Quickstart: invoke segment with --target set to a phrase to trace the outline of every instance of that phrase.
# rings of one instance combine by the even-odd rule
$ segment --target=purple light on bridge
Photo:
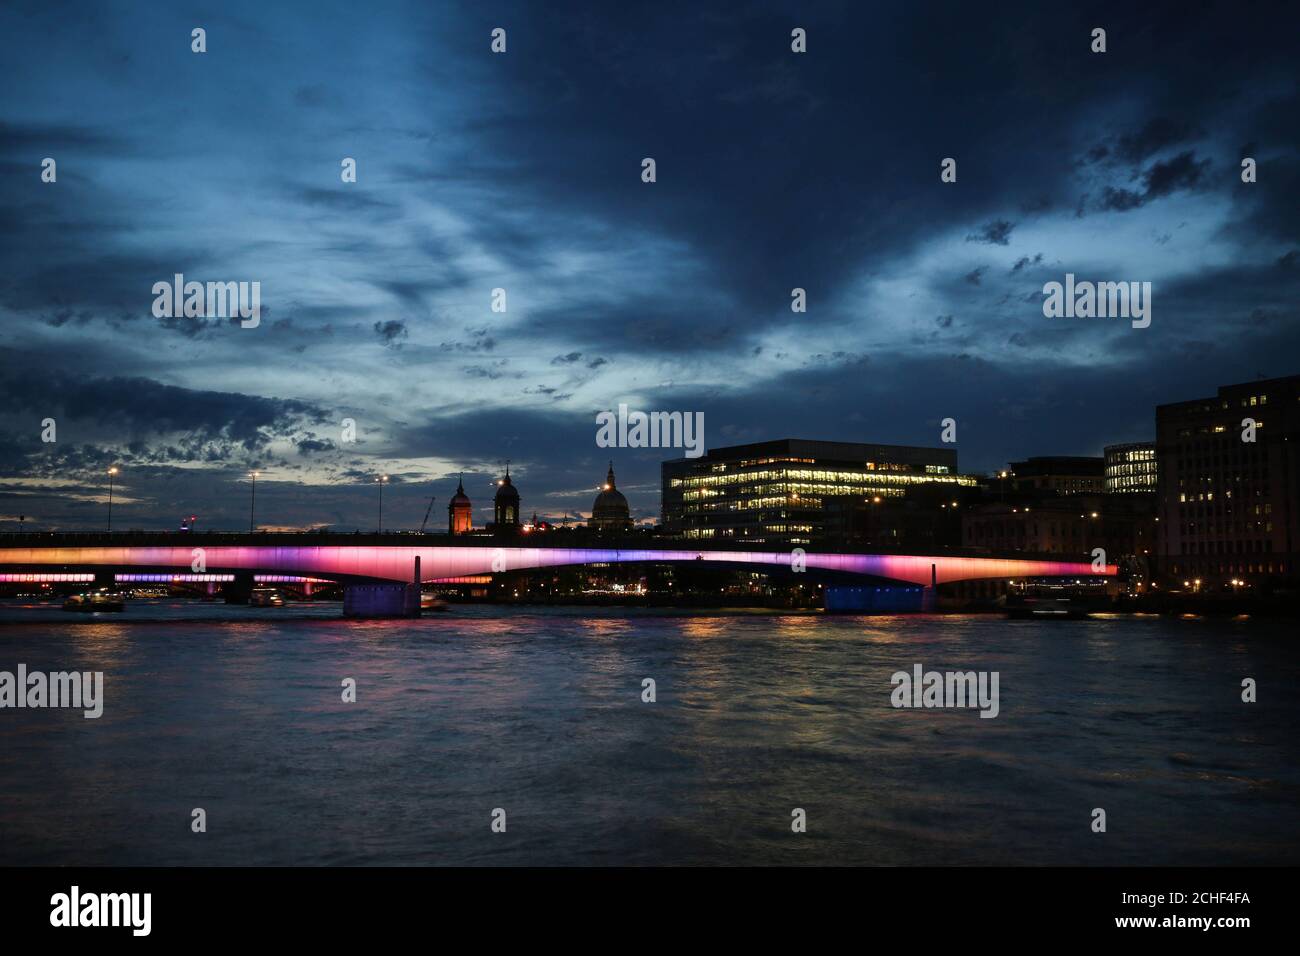
[[[235,574],[157,573],[132,573],[115,573],[114,578],[117,583],[214,583],[234,582]],[[273,574],[254,574],[254,581],[258,583],[332,583],[327,579],[314,578],[295,575]],[[93,575],[88,575],[87,579],[93,579]]]
[[[410,581],[415,557],[421,558],[423,580],[594,563],[661,562],[701,562],[767,566],[790,566],[793,557],[790,551],[748,552],[693,549],[644,549],[479,547],[419,547],[376,545],[277,546],[276,545],[204,547],[205,561],[217,573],[243,571],[354,580]],[[1117,568],[1108,564],[1102,572],[1093,571],[1091,562],[917,555],[848,554],[807,552],[803,559],[806,567],[867,575],[910,584],[930,585],[932,574],[938,584],[967,580],[1027,577],[1084,577],[1115,576]],[[193,547],[0,548],[0,566],[108,567],[161,569],[190,567]]]

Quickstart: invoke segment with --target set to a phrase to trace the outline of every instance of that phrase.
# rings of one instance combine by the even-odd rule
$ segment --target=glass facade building
[[[1154,441],[1105,446],[1104,450],[1105,472],[1105,492],[1110,493],[1155,493],[1157,484],[1157,474],[1156,445]]]
[[[691,539],[787,545],[806,544],[825,536],[829,505],[846,499],[871,500],[904,496],[908,489],[924,486],[974,487],[977,479],[957,474],[957,455],[955,449],[785,439],[709,450],[706,455],[662,463],[662,525],[665,533]]]

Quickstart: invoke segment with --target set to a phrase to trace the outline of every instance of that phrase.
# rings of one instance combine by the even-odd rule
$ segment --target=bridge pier
[[[344,587],[344,616],[351,618],[418,618],[421,613],[421,559],[417,555],[414,559],[414,581],[409,584],[368,584],[348,585]]]
[[[420,616],[420,593],[417,586],[410,584],[364,584],[344,586],[343,615],[349,618],[414,618]]]
[[[826,613],[875,614],[924,613],[934,609],[934,589],[913,585],[871,585],[867,586],[832,586],[825,589],[825,609]]]
[[[254,576],[252,572],[240,571],[235,573],[233,581],[224,583],[223,588],[225,603],[230,604],[248,604],[254,585]]]

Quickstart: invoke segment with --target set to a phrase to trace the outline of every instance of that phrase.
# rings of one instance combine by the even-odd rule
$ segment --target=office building
[[[1156,443],[1151,441],[1105,446],[1103,456],[1105,465],[1104,474],[1106,493],[1143,493],[1152,494],[1156,492],[1157,475]]]
[[[956,449],[885,445],[793,439],[785,439],[708,450],[704,456],[662,463],[662,528],[666,534],[701,540],[738,541],[786,546],[810,543],[828,536],[828,509],[838,497],[865,502],[903,496],[908,489],[923,486],[975,487],[976,478],[958,475]]]
[[[1214,397],[1159,406],[1156,411],[1158,482],[1158,567],[1167,587],[1204,591],[1262,587],[1268,589],[1284,582],[1293,586],[1297,577],[1298,506],[1300,492],[1300,375],[1220,387]]]

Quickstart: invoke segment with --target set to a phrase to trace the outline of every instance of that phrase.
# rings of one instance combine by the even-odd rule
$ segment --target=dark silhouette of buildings
[[[981,487],[925,484],[907,489],[903,496],[831,497],[826,500],[824,519],[825,540],[832,544],[878,548],[886,550],[914,549],[923,551],[959,547],[962,543],[962,514],[985,498]]]
[[[1153,547],[1153,502],[1151,496],[1127,496],[1069,493],[1045,489],[1037,492],[1017,493],[1003,501],[987,501],[968,510],[963,516],[963,544],[967,547],[999,552],[1012,551],[1067,555],[1079,560],[1089,559],[1094,549],[1103,549],[1105,563],[1124,564],[1140,573],[1149,560]]]
[[[1038,492],[1047,491],[1062,495],[1102,493],[1105,489],[1104,459],[1100,457],[1066,456],[1042,456],[1009,463],[1008,479],[1011,489],[1020,492]]]

